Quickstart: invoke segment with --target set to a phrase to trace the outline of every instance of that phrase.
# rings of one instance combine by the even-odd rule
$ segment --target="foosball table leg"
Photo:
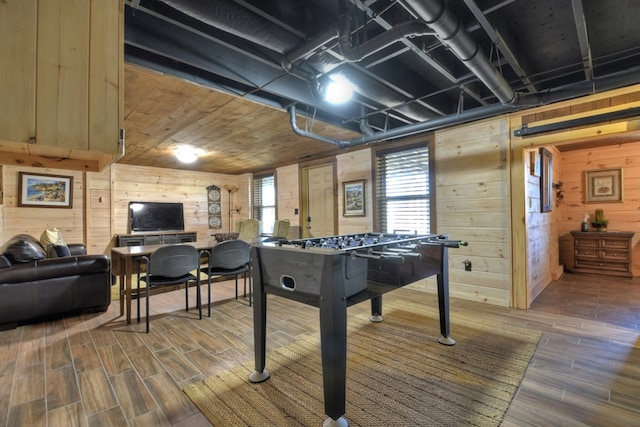
[[[380,295],[375,297],[370,300],[371,304],[371,311],[370,322],[381,322],[384,320],[382,314],[382,296]]]

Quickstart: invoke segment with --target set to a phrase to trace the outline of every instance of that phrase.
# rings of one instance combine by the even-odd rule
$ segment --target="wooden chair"
[[[239,234],[238,238],[247,240],[254,239],[259,237],[261,233],[261,222],[258,220],[250,218],[245,220],[239,221],[237,224],[237,231]]]
[[[282,219],[284,220],[279,220],[275,221],[272,236],[272,238],[279,238],[286,239],[288,236],[288,234],[290,226],[290,221],[287,219]]]
[[[218,243],[211,251],[208,255],[208,262],[206,267],[201,267],[200,272],[206,274],[208,278],[208,316],[210,316],[211,294],[211,281],[212,277],[226,277],[235,276],[236,293],[234,297],[238,298],[238,275],[242,274],[244,279],[244,295],[246,298],[247,288],[247,277],[250,271],[250,245],[242,240],[229,240]],[[249,306],[252,302],[251,291],[251,285],[249,282]]]
[[[138,266],[137,279],[137,293],[138,323],[140,319],[140,282],[146,282],[146,332],[149,333],[150,326],[149,313],[151,291],[155,288],[185,283],[185,294],[186,312],[189,308],[188,287],[189,282],[195,281],[197,289],[197,304],[200,320],[202,316],[200,281],[200,276],[190,273],[200,268],[200,254],[195,247],[185,244],[160,246],[149,257],[143,256]],[[146,275],[141,277],[141,267],[144,262],[146,266]]]

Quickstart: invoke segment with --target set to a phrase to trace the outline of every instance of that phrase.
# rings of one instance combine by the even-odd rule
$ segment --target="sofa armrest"
[[[67,245],[72,256],[86,255],[87,253],[86,246],[83,244],[76,243],[72,243]]]
[[[16,264],[9,268],[0,269],[0,283],[16,283],[47,280],[47,279],[88,274],[101,273],[110,273],[110,259],[105,255],[83,255],[81,256],[73,256],[58,258],[52,258],[26,263],[22,263]]]

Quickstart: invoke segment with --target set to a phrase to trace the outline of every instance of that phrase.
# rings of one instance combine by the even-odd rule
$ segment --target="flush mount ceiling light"
[[[344,76],[337,74],[329,77],[323,91],[324,99],[328,102],[334,104],[343,104],[352,98],[353,94],[353,88],[351,84]]]
[[[196,161],[200,152],[200,151],[188,146],[184,146],[176,150],[176,156],[180,162],[185,163],[192,163]]]

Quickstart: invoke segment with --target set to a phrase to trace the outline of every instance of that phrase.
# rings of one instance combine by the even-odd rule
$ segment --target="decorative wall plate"
[[[210,201],[214,201],[215,202],[220,201],[221,196],[220,191],[219,189],[210,189],[208,192],[208,197]]]

